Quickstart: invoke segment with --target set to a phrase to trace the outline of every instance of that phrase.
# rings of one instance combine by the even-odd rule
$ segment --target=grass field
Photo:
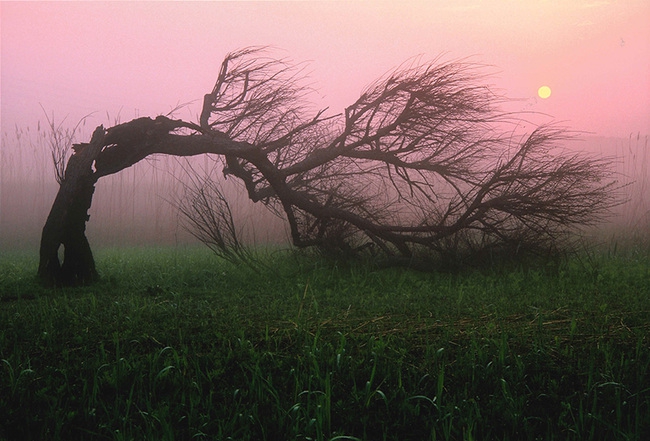
[[[508,266],[496,265],[474,270],[422,273],[403,268],[379,269],[367,263],[339,262],[288,252],[266,253],[263,269],[236,268],[200,248],[101,249],[95,253],[103,281],[91,287],[45,291],[35,282],[36,255],[13,252],[0,257],[0,439],[224,440],[650,440],[650,252],[586,254],[559,262]]]

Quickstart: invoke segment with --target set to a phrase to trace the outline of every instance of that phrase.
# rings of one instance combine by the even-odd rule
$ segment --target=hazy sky
[[[650,0],[508,0],[456,1],[188,2],[1,2],[1,104],[2,132],[12,132],[14,125],[34,127],[44,116],[41,106],[58,121],[64,118],[72,126],[83,116],[97,111],[89,121],[90,126],[136,117],[165,114],[178,104],[195,101],[175,116],[195,120],[201,97],[212,89],[223,55],[249,45],[273,45],[278,55],[309,62],[309,72],[323,100],[335,113],[354,101],[367,84],[411,57],[455,59],[470,56],[477,62],[493,65],[496,75],[490,82],[511,98],[520,98],[514,108],[547,113],[577,129],[605,136],[627,136],[632,132],[650,133]],[[544,84],[553,90],[549,99],[538,98],[537,89]]]

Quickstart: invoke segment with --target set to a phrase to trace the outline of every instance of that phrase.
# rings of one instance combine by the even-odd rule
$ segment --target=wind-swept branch
[[[270,57],[265,48],[250,48],[229,54],[223,61],[215,86],[205,96],[198,124],[163,117],[138,119],[106,129],[102,148],[93,157],[92,181],[121,170],[152,154],[187,156],[202,154],[222,155],[224,162],[223,174],[241,180],[250,200],[260,201],[287,220],[294,245],[349,249],[373,245],[384,254],[410,256],[420,253],[446,253],[504,245],[529,246],[540,249],[559,246],[574,228],[594,222],[616,203],[616,186],[605,160],[566,152],[560,148],[571,136],[566,129],[545,125],[528,134],[513,133],[518,118],[498,110],[501,99],[482,84],[485,68],[465,61],[404,65],[369,86],[356,101],[338,115],[326,115],[326,109],[317,110],[307,100],[310,89],[305,83],[304,66]],[[202,182],[187,193],[199,210],[182,210],[203,242],[219,242],[235,248],[240,245],[225,238],[234,237],[227,202],[211,183]]]

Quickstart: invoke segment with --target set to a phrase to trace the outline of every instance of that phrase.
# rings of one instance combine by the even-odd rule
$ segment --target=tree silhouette
[[[106,129],[97,127],[89,144],[75,144],[58,194],[43,231],[39,275],[47,283],[70,284],[91,282],[98,277],[84,230],[95,184],[99,178],[122,170],[152,154],[187,156],[215,153],[223,159],[223,174],[240,180],[250,201],[263,203],[287,221],[293,243],[299,247],[316,246],[350,250],[371,245],[383,255],[408,258],[427,253],[445,254],[462,249],[486,249],[508,245],[545,249],[560,245],[574,227],[593,223],[615,203],[615,187],[605,160],[566,152],[559,148],[570,136],[564,128],[541,126],[525,136],[515,134],[518,117],[498,110],[502,100],[479,82],[484,78],[482,66],[461,62],[404,65],[372,84],[343,113],[330,116],[310,105],[303,67],[270,57],[263,48],[249,48],[226,55],[213,90],[205,95],[198,124],[159,116],[154,119],[140,118]],[[185,210],[197,228],[210,228],[200,217],[221,204],[203,204]],[[65,252],[62,266],[58,259],[58,250],[62,244]]]

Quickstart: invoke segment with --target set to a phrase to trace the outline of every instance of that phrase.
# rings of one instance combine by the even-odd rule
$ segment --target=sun
[[[551,93],[551,88],[548,86],[541,86],[538,90],[538,96],[543,99],[546,99],[550,97]]]

